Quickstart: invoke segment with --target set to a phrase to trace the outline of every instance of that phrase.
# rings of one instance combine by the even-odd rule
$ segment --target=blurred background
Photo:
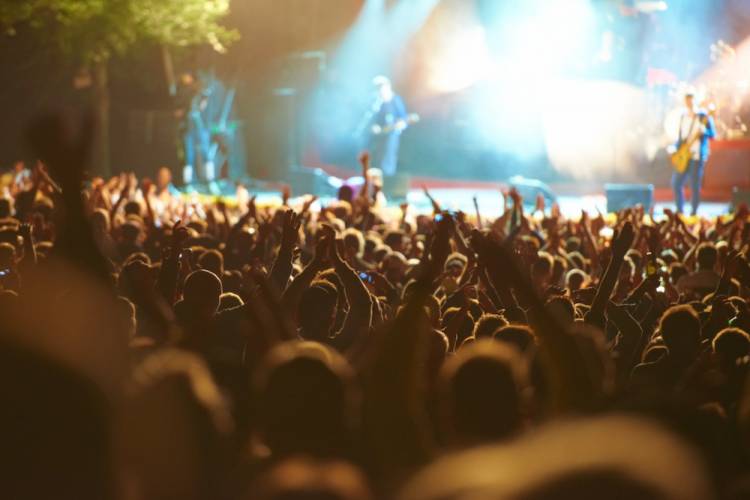
[[[181,78],[188,74],[209,90],[215,136],[222,135],[232,177],[283,180],[299,167],[318,167],[341,176],[356,170],[357,154],[365,145],[356,128],[373,101],[372,77],[381,74],[388,76],[410,110],[422,118],[403,135],[399,171],[408,175],[444,179],[495,181],[519,174],[551,183],[653,182],[664,186],[670,174],[663,148],[670,142],[682,90],[696,87],[705,105],[715,110],[722,140],[740,141],[730,148],[732,166],[750,157],[739,150],[750,115],[750,3],[745,0],[526,0],[519,2],[476,0],[214,0],[204,3],[223,8],[219,22],[231,32],[226,44],[137,38],[126,50],[114,51],[106,59],[107,147],[100,154],[95,170],[112,173],[125,170],[151,175],[159,165],[180,167],[179,120],[175,115]],[[42,36],[31,20],[6,31],[0,44],[0,131],[0,164],[8,165],[29,155],[20,139],[25,124],[42,108],[63,104],[74,111],[102,107],[97,66],[78,51],[65,49],[54,36]],[[748,180],[743,177],[726,181],[733,186]]]

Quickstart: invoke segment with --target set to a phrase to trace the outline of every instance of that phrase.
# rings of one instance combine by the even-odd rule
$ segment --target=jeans
[[[372,154],[373,158],[371,163],[373,167],[380,168],[385,176],[391,176],[396,174],[398,163],[398,154],[400,142],[400,132],[392,132],[377,137],[372,148]]]
[[[212,180],[214,176],[212,171],[213,167],[208,160],[210,148],[210,134],[208,130],[202,130],[188,129],[183,134],[182,140],[184,149],[184,166],[189,167],[203,180]],[[190,182],[197,179],[192,179],[184,182]]]
[[[690,161],[687,169],[682,173],[674,172],[672,179],[672,186],[674,193],[677,212],[682,214],[684,207],[684,186],[689,176],[690,178],[692,214],[696,214],[700,201],[700,193],[706,159],[694,159]]]

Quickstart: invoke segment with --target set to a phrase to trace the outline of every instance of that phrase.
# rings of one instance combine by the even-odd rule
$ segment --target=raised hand
[[[182,223],[179,219],[172,227],[171,248],[178,253],[183,247],[189,236],[188,230]]]
[[[612,248],[613,257],[623,258],[631,247],[635,238],[635,229],[631,222],[626,222],[619,231],[613,237],[611,248]]]
[[[359,156],[358,160],[360,164],[362,172],[362,176],[366,178],[368,171],[370,167],[370,153],[367,151],[362,151]]]
[[[282,236],[281,245],[287,248],[290,248],[297,244],[299,237],[299,232],[301,225],[302,217],[291,209],[284,212],[282,227]]]
[[[29,238],[31,238],[32,232],[32,225],[28,223],[21,223],[18,228],[18,231],[19,235],[23,237],[25,241]]]
[[[256,219],[257,217],[257,207],[256,203],[257,195],[253,195],[248,202],[248,206],[247,217],[250,218]]]
[[[318,196],[314,195],[309,195],[311,196],[308,196],[301,209],[301,214],[306,214],[309,210],[313,203],[318,200]]]

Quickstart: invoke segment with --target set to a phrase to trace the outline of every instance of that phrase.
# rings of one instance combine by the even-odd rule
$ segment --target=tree
[[[93,82],[93,107],[95,111],[98,136],[95,142],[93,157],[95,171],[105,175],[109,175],[109,101],[108,64],[113,56],[125,54],[138,43],[149,42],[158,44],[164,49],[209,44],[217,52],[224,52],[226,45],[238,38],[238,33],[221,25],[220,21],[229,11],[229,0],[19,0],[0,3],[0,27],[11,37],[19,25],[28,25],[42,36],[48,37],[62,49],[65,54],[91,71]]]

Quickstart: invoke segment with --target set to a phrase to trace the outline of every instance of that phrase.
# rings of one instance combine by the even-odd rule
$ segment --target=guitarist
[[[377,97],[371,109],[370,128],[370,150],[373,156],[372,163],[374,167],[380,168],[385,176],[391,176],[396,173],[401,134],[408,126],[408,114],[402,98],[395,93],[390,80],[384,76],[377,76],[372,80],[377,92]]]
[[[683,172],[675,171],[672,178],[672,187],[674,191],[677,212],[682,214],[684,207],[684,186],[689,176],[692,198],[692,214],[696,215],[700,200],[700,193],[705,165],[709,157],[710,151],[710,140],[715,137],[715,131],[714,120],[707,112],[696,107],[694,93],[688,92],[685,96],[685,109],[680,120],[678,140],[676,144],[676,149],[688,144],[690,149],[690,159],[687,167]]]

